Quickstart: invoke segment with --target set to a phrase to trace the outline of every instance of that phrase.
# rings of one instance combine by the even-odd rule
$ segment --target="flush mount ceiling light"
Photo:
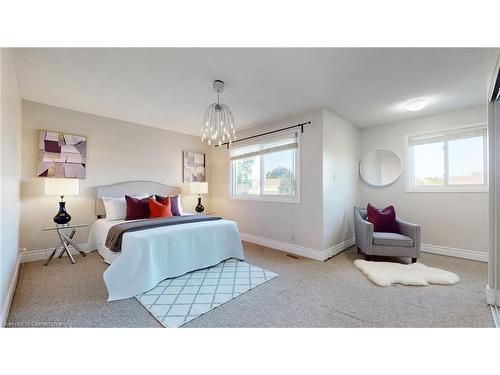
[[[236,141],[235,132],[234,119],[231,110],[227,105],[220,103],[219,98],[220,93],[222,93],[224,88],[224,82],[220,80],[215,80],[213,83],[213,89],[217,94],[217,103],[212,103],[206,110],[202,125],[202,134],[201,141],[203,142],[207,139],[208,145],[215,144],[221,145],[227,142],[230,147],[231,142]]]
[[[409,111],[419,111],[423,109],[430,103],[429,99],[425,98],[416,98],[418,99],[413,99],[406,102],[405,104],[405,108]]]

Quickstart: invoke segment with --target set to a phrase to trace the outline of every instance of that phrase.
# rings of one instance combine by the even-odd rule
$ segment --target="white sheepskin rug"
[[[358,268],[373,282],[379,286],[386,287],[395,284],[411,285],[426,286],[430,284],[437,284],[452,285],[458,283],[460,279],[459,276],[451,272],[426,266],[420,263],[406,264],[387,262],[375,262],[358,259],[354,261],[354,265]]]

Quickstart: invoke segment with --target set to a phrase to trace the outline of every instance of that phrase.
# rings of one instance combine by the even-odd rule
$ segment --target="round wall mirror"
[[[399,157],[393,151],[378,149],[367,153],[361,161],[359,169],[362,179],[369,184],[375,186],[386,186],[396,181],[401,174],[402,168],[402,163]]]

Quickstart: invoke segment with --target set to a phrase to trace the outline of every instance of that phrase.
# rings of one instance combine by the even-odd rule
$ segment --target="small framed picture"
[[[205,154],[196,152],[183,151],[183,182],[206,182],[205,171]]]

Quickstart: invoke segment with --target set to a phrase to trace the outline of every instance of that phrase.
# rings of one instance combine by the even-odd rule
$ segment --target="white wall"
[[[229,152],[224,148],[211,149],[211,176],[212,206],[216,213],[237,221],[240,232],[269,240],[268,246],[284,246],[280,249],[322,259],[326,250],[342,242],[353,238],[352,221],[352,208],[355,203],[358,185],[357,178],[357,165],[359,154],[359,130],[329,110],[321,108],[254,127],[238,133],[238,138],[257,134],[308,121],[313,123],[304,127],[304,133],[301,137],[300,184],[300,203],[267,202],[248,200],[230,199],[229,174]]]
[[[230,219],[237,221],[240,232],[314,249],[322,249],[323,241],[321,233],[322,223],[322,163],[323,111],[318,109],[261,125],[239,132],[237,138],[277,129],[308,121],[313,123],[304,127],[304,133],[301,138],[301,158],[300,162],[301,198],[300,203],[264,202],[258,201],[230,199],[229,180],[229,151],[225,148],[211,148],[211,155],[211,203],[216,213]]]
[[[19,92],[18,81],[12,53],[9,49],[0,49],[0,68],[1,104],[0,108],[1,116],[1,206],[0,236],[1,246],[0,250],[1,280],[0,308],[2,308],[2,323],[5,320],[9,304],[9,288],[15,273],[18,258],[19,214],[19,185],[20,173],[21,127],[22,121],[21,98]]]
[[[395,206],[398,215],[405,219],[422,225],[422,242],[427,244],[469,250],[487,253],[488,249],[488,224],[487,193],[405,193],[405,181],[407,169],[405,150],[405,135],[423,132],[427,132],[486,122],[486,106],[479,106],[370,128],[361,129],[361,157],[371,150],[378,149],[387,149],[396,153],[403,162],[403,172],[400,178],[393,184],[387,187],[376,188],[368,185],[360,179],[360,204],[365,207],[368,201],[379,207],[384,207],[391,204]]]
[[[151,180],[179,187],[182,181],[182,151],[197,151],[206,153],[206,164],[210,163],[207,148],[198,137],[191,136],[160,129],[40,104],[24,101],[23,106],[22,158],[20,245],[20,247],[30,250],[46,248],[57,243],[53,233],[41,233],[41,228],[53,224],[52,218],[58,211],[58,197],[44,197],[44,179],[36,177],[37,167],[37,140],[39,128],[87,136],[87,170],[86,179],[80,180],[80,195],[76,197],[65,197],[67,210],[72,216],[72,221],[76,223],[91,223],[95,222],[94,195],[96,186],[131,180]],[[196,204],[195,198],[183,199],[184,210],[193,210]],[[87,243],[87,230],[82,230],[76,239],[78,243]],[[207,211],[211,208],[209,197],[202,199]]]
[[[354,237],[353,228],[353,206],[357,204],[358,186],[358,168],[360,136],[360,130],[328,109],[324,109],[323,136],[323,250],[343,242],[350,240]]]

